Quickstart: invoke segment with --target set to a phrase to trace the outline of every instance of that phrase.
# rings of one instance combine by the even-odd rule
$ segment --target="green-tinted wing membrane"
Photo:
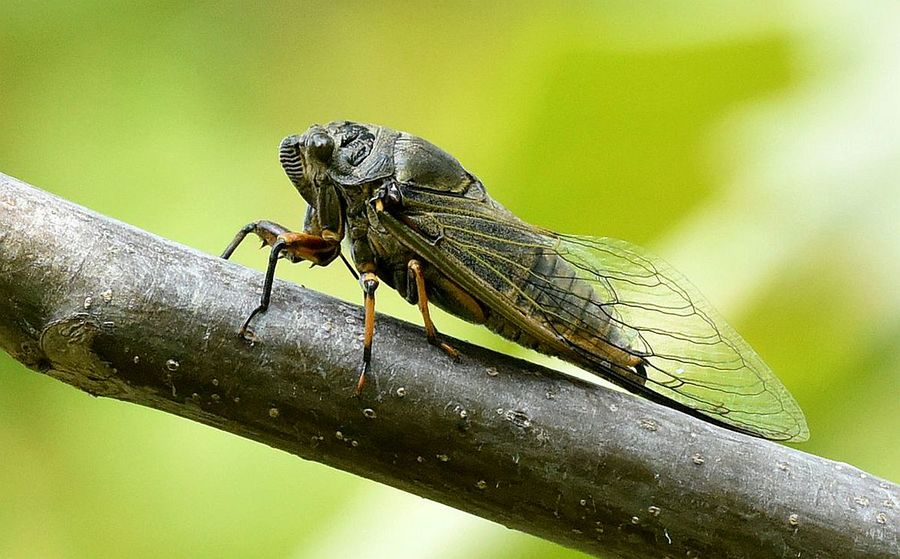
[[[616,323],[636,333],[627,351],[643,357],[648,377],[647,386],[667,397],[726,423],[770,439],[799,441],[808,439],[808,431],[803,413],[793,398],[760,357],[716,311],[690,282],[664,261],[629,243],[615,239],[568,236],[558,236],[557,253],[573,267],[577,277],[591,285],[604,303],[593,301],[587,308],[607,315]]]
[[[800,441],[809,438],[804,416],[793,398],[751,347],[720,317],[702,295],[680,274],[662,260],[629,243],[613,239],[561,235],[531,227],[508,215],[464,210],[450,213],[431,205],[425,213],[411,212],[400,220],[388,217],[381,221],[390,232],[536,342],[531,344],[658,401],[672,400],[679,409],[687,408],[742,431],[773,440]]]

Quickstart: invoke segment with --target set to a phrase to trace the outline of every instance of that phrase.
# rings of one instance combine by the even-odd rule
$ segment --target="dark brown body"
[[[725,323],[692,285],[663,261],[626,242],[608,238],[563,236],[525,223],[489,197],[483,184],[448,153],[418,137],[379,126],[343,121],[309,128],[303,135],[286,137],[281,146],[281,162],[296,189],[309,204],[302,234],[268,222],[254,222],[242,230],[222,256],[228,257],[246,233],[254,232],[273,248],[262,301],[241,330],[244,334],[253,315],[266,309],[275,265],[279,257],[325,265],[341,256],[341,242],[345,240],[362,281],[366,311],[363,381],[369,365],[374,328],[375,291],[380,279],[421,309],[429,342],[457,358],[458,353],[440,340],[428,313],[428,301],[469,322],[481,324],[516,343],[563,359],[655,401],[733,429],[777,440],[804,440],[808,435],[804,417],[795,401],[750,346]]]

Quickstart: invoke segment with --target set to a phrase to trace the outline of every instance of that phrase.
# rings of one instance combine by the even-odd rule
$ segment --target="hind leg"
[[[430,344],[440,348],[454,361],[458,361],[460,354],[456,349],[441,340],[438,332],[431,319],[429,309],[427,292],[421,263],[417,260],[410,260],[408,264],[408,272],[407,299],[417,304],[422,315],[427,339]]]

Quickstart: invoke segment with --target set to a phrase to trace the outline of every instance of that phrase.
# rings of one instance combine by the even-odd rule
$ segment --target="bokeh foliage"
[[[899,74],[895,4],[852,5],[793,2],[778,9],[749,2],[715,6],[674,3],[439,3],[122,3],[86,2],[6,2],[0,5],[0,170],[126,222],[215,254],[243,223],[262,217],[299,227],[304,206],[279,169],[275,150],[280,138],[317,122],[346,118],[384,124],[422,135],[456,155],[509,208],[532,223],[567,232],[615,236],[657,248],[692,278],[774,368],[807,412],[813,438],[802,450],[847,462],[892,480],[900,478],[898,407],[900,397],[900,294],[898,290],[900,191],[898,107],[889,80]],[[325,467],[158,412],[92,398],[29,371],[0,354],[0,557],[243,557],[256,555],[307,557],[576,557],[573,552]],[[359,300],[359,289],[343,268],[284,267],[279,276],[349,300]],[[448,333],[510,352],[521,351],[480,329],[439,314],[439,326]],[[385,289],[379,310],[418,322],[416,311]],[[262,269],[264,254],[242,248],[236,261]]]

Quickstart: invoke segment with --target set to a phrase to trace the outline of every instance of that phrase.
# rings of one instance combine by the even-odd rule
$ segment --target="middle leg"
[[[370,369],[374,331],[375,309],[375,292],[379,284],[376,274],[372,272],[363,272],[362,281],[364,296],[364,304],[365,314],[364,322],[363,367],[360,373],[355,391],[355,395],[359,396],[365,383],[366,377]]]

